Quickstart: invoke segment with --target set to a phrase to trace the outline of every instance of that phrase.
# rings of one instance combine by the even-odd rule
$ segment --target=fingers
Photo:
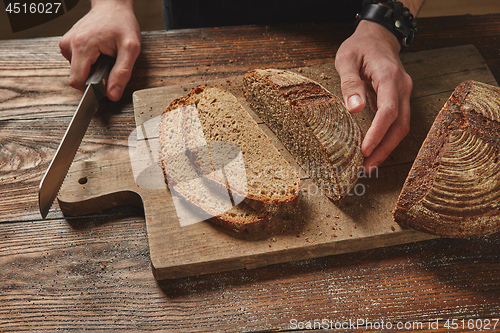
[[[401,80],[386,80],[384,84],[380,86],[377,92],[377,108],[375,117],[369,130],[368,131],[362,144],[362,152],[365,157],[365,168],[368,172],[372,171],[386,159],[408,133],[410,128],[410,95],[412,87],[412,80],[406,73]]]
[[[86,81],[90,73],[91,66],[97,59],[101,53],[116,57],[115,64],[110,73],[108,81],[107,96],[111,101],[118,101],[122,96],[125,87],[131,76],[134,64],[140,52],[140,40],[137,35],[132,34],[121,40],[117,40],[115,46],[111,45],[101,45],[102,50],[93,45],[89,45],[85,42],[79,42],[80,38],[74,36],[72,39],[63,37],[59,44],[62,55],[71,62],[70,77],[69,82],[72,87],[80,90],[84,90]]]
[[[83,90],[92,66],[101,54],[116,57],[115,65],[111,70],[108,82],[107,95],[110,100],[117,101],[122,97],[123,91],[131,76],[133,66],[140,52],[140,28],[134,14],[132,1],[109,2],[104,1],[93,3],[90,11],[73,26],[71,30],[62,37],[59,44],[62,55],[71,62],[70,77],[70,85],[75,88]]]
[[[73,52],[71,60],[71,65],[69,83],[72,87],[82,91],[85,90],[87,80],[89,76],[92,64],[96,61],[100,54],[97,50],[91,55],[87,56],[79,52]]]
[[[74,37],[71,31],[60,39],[59,45],[62,55],[71,63],[69,83],[71,87],[83,91],[85,88],[85,84],[90,72],[91,66],[97,59],[100,54],[98,47],[89,47],[83,37]]]
[[[118,51],[115,63],[111,71],[108,79],[107,96],[111,101],[118,101],[122,96],[125,87],[131,77],[134,64],[140,52],[140,42],[134,38],[130,38],[118,46]]]
[[[375,116],[369,129],[366,134],[361,146],[362,153],[365,157],[365,166],[368,172],[372,170],[386,159],[408,132],[410,116],[410,107],[409,102],[412,85],[411,79],[405,71],[399,57],[400,46],[396,38],[383,26],[367,20],[362,20],[358,25],[353,35],[346,39],[339,48],[335,61],[335,66],[341,78],[342,95],[350,112],[357,112],[363,109],[368,98],[371,109],[375,112]]]
[[[66,34],[60,39],[59,43],[59,47],[62,55],[69,61],[71,60],[70,37],[69,39],[68,34]]]
[[[369,129],[366,134],[361,147],[361,151],[365,157],[370,156],[373,151],[379,144],[382,140],[385,134],[398,117],[399,109],[399,93],[395,82],[391,81],[387,81],[381,84],[376,94],[378,96],[376,97],[377,103],[375,111],[375,116]]]
[[[399,115],[395,122],[391,125],[378,146],[373,151],[365,160],[364,165],[365,169],[369,173],[371,172],[386,159],[408,133],[410,128],[410,105],[409,101],[404,102],[401,108]]]
[[[338,52],[335,61],[335,65],[341,79],[341,89],[345,104],[350,113],[355,113],[359,112],[365,107],[366,103],[364,84],[360,76],[360,61],[356,61],[350,52],[344,51],[346,49],[341,47]]]

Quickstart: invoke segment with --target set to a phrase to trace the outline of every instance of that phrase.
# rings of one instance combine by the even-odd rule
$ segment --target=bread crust
[[[333,200],[341,200],[356,183],[363,168],[363,162],[364,158],[361,152],[362,133],[358,123],[346,109],[342,101],[318,83],[294,72],[274,69],[249,71],[244,78],[244,84],[246,97],[254,111],[265,121],[325,195]]]
[[[412,166],[398,199],[394,213],[394,219],[401,225],[444,237],[476,237],[494,233],[500,231],[500,164],[498,160],[500,153],[500,88],[473,81],[465,81],[456,88],[436,118]]]
[[[268,227],[273,214],[269,212],[261,210],[261,211],[246,206],[245,202],[240,203],[238,208],[249,213],[243,217],[239,217],[238,215],[232,215],[230,211],[224,214],[220,214],[206,219],[209,222],[230,231],[238,233],[258,233],[264,231]],[[203,205],[193,201],[193,199],[187,196],[184,191],[178,191],[174,185],[172,191],[174,195],[192,208],[201,216],[206,216],[207,212]]]

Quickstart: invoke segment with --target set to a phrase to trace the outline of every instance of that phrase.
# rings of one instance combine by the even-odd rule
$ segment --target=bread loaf
[[[297,203],[300,186],[300,180],[297,173],[279,153],[265,134],[231,93],[217,88],[196,87],[186,96],[171,103],[162,117],[160,129],[160,157],[167,182],[171,179],[175,191],[203,211],[208,213],[220,211],[229,202],[235,207],[223,216],[218,213],[214,222],[232,230],[256,231],[268,222],[270,213],[284,206],[293,206]],[[211,198],[214,193],[229,194],[228,200],[220,200]],[[179,113],[178,120],[172,121],[167,115],[171,112]],[[172,131],[180,132],[182,139],[172,140]],[[234,161],[239,157],[242,161],[241,168]],[[186,151],[178,156],[173,151]],[[190,164],[195,173],[185,166]],[[211,193],[207,200],[207,193]]]
[[[358,124],[344,106],[342,101],[324,88],[320,84],[300,75],[290,71],[273,69],[251,71],[244,76],[244,85],[246,97],[252,108],[268,125],[324,194],[333,200],[338,200],[345,196],[355,184],[362,170],[363,158],[361,151],[362,133]]]
[[[500,88],[473,81],[465,81],[457,87],[436,118],[415,160],[403,187],[395,208],[394,218],[399,224],[422,231],[445,237],[471,237],[500,232]]]

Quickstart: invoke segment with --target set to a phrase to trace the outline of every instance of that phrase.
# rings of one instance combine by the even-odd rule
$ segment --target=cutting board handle
[[[143,202],[141,196],[141,189],[135,183],[129,158],[124,160],[106,161],[86,161],[73,163],[68,173],[57,198],[60,208],[65,216],[76,216],[85,215],[111,208],[119,206],[130,205],[143,206]]]

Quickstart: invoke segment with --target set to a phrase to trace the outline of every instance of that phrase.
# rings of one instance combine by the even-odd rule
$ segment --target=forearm
[[[123,5],[124,5],[133,9],[134,4],[134,0],[91,0],[91,6],[93,7],[104,4]]]

